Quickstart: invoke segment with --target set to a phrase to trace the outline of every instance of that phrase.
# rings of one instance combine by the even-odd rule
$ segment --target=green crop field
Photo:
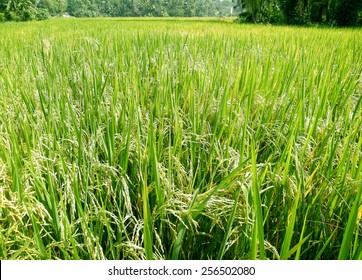
[[[26,23],[5,23],[0,25],[0,259],[362,259],[362,30],[289,27],[262,25],[241,25],[217,19],[74,19],[70,18]]]

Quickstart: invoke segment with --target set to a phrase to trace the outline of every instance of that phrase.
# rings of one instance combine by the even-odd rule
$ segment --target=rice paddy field
[[[41,22],[0,24],[0,259],[7,259],[251,259],[362,259],[362,29],[277,27],[265,25],[241,25],[216,19],[53,19]]]

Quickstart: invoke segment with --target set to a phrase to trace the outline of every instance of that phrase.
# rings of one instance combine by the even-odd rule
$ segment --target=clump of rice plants
[[[327,29],[239,25],[228,22],[203,20],[103,19],[54,19],[47,22],[11,23],[4,25],[0,32],[0,256],[4,259],[362,259],[362,32],[358,29]]]

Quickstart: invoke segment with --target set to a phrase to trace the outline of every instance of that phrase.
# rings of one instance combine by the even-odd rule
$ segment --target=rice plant
[[[126,19],[54,19],[44,22],[1,24],[0,38],[0,259],[330,259],[362,259],[362,33],[360,29],[328,29],[242,25],[215,19],[192,20]]]

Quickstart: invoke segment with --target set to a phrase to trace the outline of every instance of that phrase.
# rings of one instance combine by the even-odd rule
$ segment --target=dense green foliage
[[[224,21],[139,19],[53,19],[46,22],[8,23],[0,29],[0,259],[9,259],[271,259],[362,259],[362,32],[358,29],[324,29],[259,25],[241,25]]]
[[[230,15],[233,4],[231,0],[220,1],[220,0],[164,0],[41,0],[37,1],[33,0],[0,0],[0,13],[4,14],[8,20],[12,20],[16,21],[20,20],[24,21],[37,18],[42,19],[45,14],[55,16],[61,16],[65,14],[76,17],[126,17],[151,16],[164,17],[168,16],[175,17],[190,17],[195,16],[199,17],[212,16],[226,16]],[[37,16],[40,12],[42,16]]]
[[[5,20],[12,21],[28,21],[34,19],[42,19],[45,13],[48,19],[48,12],[44,10],[38,8],[35,0],[0,0],[0,22],[7,21]]]
[[[238,13],[241,22],[267,23],[302,25],[309,24],[325,24],[343,26],[354,26],[362,24],[362,0],[0,0],[0,22],[7,20],[18,21],[26,21],[34,19],[45,19],[51,16],[98,17],[180,17],[197,17],[230,16]]]
[[[237,0],[237,4],[242,10],[240,17],[241,21],[246,22],[280,23],[294,24],[325,23],[342,26],[350,26],[361,25],[362,21],[362,0]]]

